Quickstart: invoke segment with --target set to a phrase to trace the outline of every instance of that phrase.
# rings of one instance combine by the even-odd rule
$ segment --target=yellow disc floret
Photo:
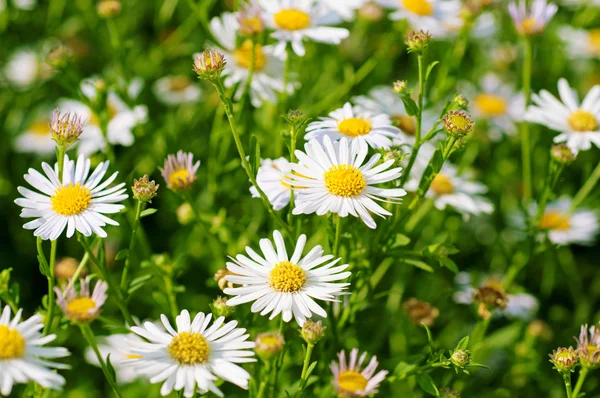
[[[450,194],[454,192],[454,187],[450,178],[445,175],[440,173],[441,174],[437,174],[431,183],[430,188],[438,195],[443,195]]]
[[[233,54],[237,65],[238,65],[244,68],[249,69],[251,65],[252,61],[252,56],[253,47],[254,45],[255,56],[254,71],[260,71],[264,69],[266,64],[266,58],[262,48],[262,45],[258,44],[253,45],[252,40],[245,40],[242,45],[235,50]]]
[[[539,29],[539,27],[537,27],[537,22],[535,18],[527,18],[522,21],[521,25],[521,29],[523,33],[524,34],[529,35],[538,33]]]
[[[421,16],[427,16],[432,15],[434,10],[432,5],[429,1],[425,0],[401,0],[404,7],[405,8],[412,13]]]
[[[598,122],[595,116],[590,112],[579,109],[574,112],[569,116],[568,123],[571,128],[576,132],[580,132],[595,131],[598,127]]]
[[[9,327],[5,325],[0,325],[0,361],[5,360],[20,358],[24,356],[26,347],[25,340],[19,332],[18,330]]]
[[[507,106],[506,101],[503,97],[494,94],[482,93],[477,96],[474,101],[477,107],[483,113],[489,116],[496,116],[505,115]]]
[[[354,137],[366,135],[371,131],[372,127],[370,122],[362,118],[358,117],[359,118],[352,118],[346,119],[342,121],[338,124],[338,130],[343,134],[350,137]]]
[[[364,391],[368,383],[367,379],[359,372],[347,370],[340,373],[338,377],[338,384],[341,390],[347,392],[355,392]]]
[[[57,213],[64,216],[70,216],[79,214],[86,210],[90,204],[92,199],[91,192],[88,188],[81,184],[77,183],[78,184],[69,184],[65,186],[62,186],[55,191],[51,198],[51,208]]]
[[[172,358],[184,365],[193,365],[206,363],[210,356],[210,345],[204,336],[199,333],[182,332],[173,338],[171,342],[168,346],[168,351]]]
[[[305,29],[310,26],[311,20],[310,15],[303,11],[293,8],[283,9],[275,14],[274,17],[275,24],[280,28],[284,30],[293,31],[301,30]]]
[[[547,211],[543,216],[540,223],[540,228],[548,230],[555,230],[564,231],[570,229],[570,222],[569,217],[559,212],[555,211]]]
[[[600,54],[600,29],[596,28],[598,29],[591,29],[589,32],[589,44],[593,53],[596,54]]]
[[[173,172],[169,177],[169,184],[175,187],[180,188],[187,186],[187,182],[189,175],[189,173],[187,169],[181,169]]]
[[[67,303],[67,312],[70,318],[77,320],[84,321],[89,320],[93,318],[97,315],[97,311],[89,312],[97,307],[97,306],[95,301],[88,297],[80,297],[72,300]]]
[[[367,186],[366,180],[361,171],[349,164],[343,164],[334,166],[324,173],[325,186],[330,193],[337,196],[348,197],[356,197],[360,195]]]
[[[284,260],[283,262],[277,263],[271,271],[269,283],[272,288],[278,292],[291,293],[299,291],[304,285],[306,281],[306,275],[303,269],[298,265]]]

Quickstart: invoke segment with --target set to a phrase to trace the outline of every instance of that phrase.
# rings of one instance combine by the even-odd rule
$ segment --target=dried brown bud
[[[97,3],[97,9],[98,15],[102,18],[112,18],[120,13],[122,6],[120,0],[102,0]]]
[[[228,288],[233,288],[234,284],[233,283],[226,280],[225,277],[229,275],[237,275],[224,268],[223,269],[219,269],[214,276],[214,280],[218,282],[217,283],[220,289],[223,290],[227,287]]]
[[[79,261],[74,258],[70,257],[64,257],[56,262],[55,267],[55,275],[58,280],[62,280],[67,281],[71,279],[74,275],[79,265]],[[87,273],[86,269],[84,268],[81,273],[80,277],[85,277]]]
[[[408,298],[402,305],[407,316],[413,323],[417,325],[424,324],[427,326],[432,326],[439,315],[439,310],[428,303],[424,301],[420,300],[416,298]]]
[[[488,283],[488,284],[477,289],[474,295],[474,301],[479,304],[478,313],[482,318],[486,319],[490,317],[492,310],[498,308],[502,310],[506,308],[508,301],[508,297],[500,284],[492,283]]]

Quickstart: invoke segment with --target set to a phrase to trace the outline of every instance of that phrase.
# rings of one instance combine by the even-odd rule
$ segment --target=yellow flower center
[[[478,108],[485,114],[491,116],[496,116],[505,115],[507,106],[506,101],[503,97],[497,95],[491,94],[483,93],[478,95],[475,99],[475,103]]]
[[[277,347],[281,345],[281,341],[282,341],[280,337],[276,335],[272,335],[269,334],[261,336],[260,341],[259,341],[262,346],[271,347]]]
[[[440,173],[441,174],[437,174],[431,183],[430,188],[438,195],[443,195],[450,194],[454,192],[454,188],[451,179],[445,175]]]
[[[5,325],[0,325],[0,361],[13,359],[20,358],[24,356],[26,347],[25,340],[21,335],[18,330],[10,328]]]
[[[293,31],[302,30],[310,26],[311,20],[310,15],[300,10],[293,8],[283,9],[274,15],[275,24],[279,27],[284,30]]]
[[[271,270],[269,283],[272,288],[278,292],[293,293],[299,291],[304,285],[306,281],[306,275],[303,269],[298,265],[288,261],[284,261],[275,265],[273,269]]]
[[[86,210],[90,204],[92,199],[91,192],[87,187],[78,183],[74,185],[72,183],[66,186],[62,186],[56,190],[54,194],[51,198],[51,208],[57,213],[64,216],[70,216],[79,214]]]
[[[368,381],[361,373],[354,371],[347,370],[340,373],[338,377],[338,384],[340,388],[344,391],[349,392],[355,392],[364,391],[367,385]]]
[[[354,137],[366,135],[371,131],[372,127],[369,121],[359,117],[354,117],[341,121],[338,125],[338,130],[343,134],[350,137]]]
[[[242,67],[248,69],[250,68],[252,60],[252,52],[253,44],[251,40],[245,40],[241,46],[234,51],[234,57],[237,64]],[[255,48],[255,66],[254,64],[255,71],[260,71],[264,69],[267,61],[264,53],[262,49],[262,45],[256,43]]]
[[[415,120],[413,117],[406,115],[395,115],[391,117],[391,118],[395,125],[399,128],[406,134],[412,136],[416,135],[416,125]]]
[[[568,123],[571,128],[576,132],[582,132],[593,131],[598,128],[598,122],[593,114],[587,111],[581,110],[577,110],[569,115]]]
[[[188,365],[193,365],[206,363],[208,361],[210,354],[210,345],[204,336],[199,333],[182,332],[173,338],[168,347],[168,349],[170,356],[181,364]]]
[[[432,5],[429,1],[425,0],[402,0],[402,5],[409,11],[414,14],[421,16],[427,16],[432,15],[434,10]]]
[[[521,28],[523,33],[528,35],[532,34],[537,33],[536,23],[537,24],[535,17],[534,19],[530,17],[523,20],[521,24]]]
[[[67,307],[67,311],[69,314],[69,316],[78,320],[88,320],[96,316],[96,314],[88,312],[96,307],[96,302],[88,297],[80,297],[72,300],[68,302]]]
[[[189,78],[186,76],[181,75],[179,76],[175,76],[171,78],[168,82],[168,87],[170,91],[175,92],[182,92],[189,87],[191,82]]]
[[[600,29],[591,29],[589,32],[589,42],[590,46],[594,49],[596,53],[600,51]]]
[[[453,115],[449,117],[449,119],[450,123],[458,129],[461,130],[467,130],[470,126],[471,123],[469,119],[461,115]]]
[[[36,135],[42,136],[46,136],[50,134],[49,122],[39,121],[35,121],[30,125],[29,130],[30,131]]]
[[[540,223],[540,228],[548,230],[555,230],[564,231],[570,229],[570,222],[569,217],[559,212],[555,211],[547,211],[543,216]]]
[[[169,183],[173,186],[178,187],[182,187],[186,185],[186,182],[189,176],[189,173],[187,169],[181,169],[173,172],[169,177]]]
[[[360,195],[367,186],[366,180],[361,171],[349,164],[343,164],[334,166],[324,173],[325,186],[330,193],[337,196],[348,197],[356,197]]]

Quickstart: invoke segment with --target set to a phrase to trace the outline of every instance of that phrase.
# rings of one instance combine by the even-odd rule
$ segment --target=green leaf
[[[407,258],[400,260],[403,262],[416,267],[425,271],[432,273],[434,272],[434,270],[431,266],[426,263],[422,261],[408,258]]]
[[[106,363],[107,367],[112,379],[116,381],[116,372],[111,362],[110,358],[110,354],[108,354],[106,359]]]
[[[402,95],[401,98],[403,102],[407,115],[412,116],[416,116],[418,113],[418,106],[414,100],[408,95]]]
[[[432,378],[429,374],[417,374],[416,379],[418,384],[423,390],[431,395],[438,397],[440,396],[439,391],[434,382]]]
[[[153,208],[149,208],[141,212],[140,217],[140,218],[144,218],[145,217],[153,214],[157,212],[158,210]]]
[[[427,335],[428,340],[428,344],[433,348],[434,348],[434,344],[432,334],[428,326],[423,323],[421,323],[421,326],[425,328]]]
[[[450,270],[455,273],[458,273],[459,271],[458,267],[454,261],[448,258],[442,258],[438,260],[441,266],[448,268]]]
[[[484,368],[491,371],[491,370],[492,369],[487,366],[486,365],[474,362],[472,362],[466,367],[470,368],[474,367],[475,368]]]
[[[400,379],[402,379],[406,377],[406,375],[412,371],[417,368],[417,365],[404,362],[400,362],[396,367],[394,371],[394,375],[395,375]]]
[[[469,337],[468,335],[461,339],[457,345],[455,350],[465,350],[468,348],[470,336]]]
[[[392,249],[398,247],[400,247],[408,245],[411,241],[411,239],[407,236],[403,234],[399,233],[395,236],[394,242],[391,247]]]
[[[426,73],[426,80],[428,80],[430,75],[430,74],[435,66],[439,63],[439,61],[435,61],[428,65],[428,67]]]
[[[129,255],[129,249],[122,249],[116,254],[115,259],[116,260],[126,259]]]

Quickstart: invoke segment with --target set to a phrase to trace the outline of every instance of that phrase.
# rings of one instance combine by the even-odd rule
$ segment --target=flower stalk
[[[531,139],[528,121],[523,121],[521,128],[522,169],[523,189],[523,201],[525,208],[527,208],[532,198],[532,187],[531,156]],[[523,94],[525,98],[525,105],[526,109],[530,103],[532,60],[533,55],[532,50],[532,43],[530,38],[526,36],[523,39],[523,44],[524,56],[522,70],[522,80]]]
[[[78,325],[84,338],[85,338],[87,342],[94,352],[99,362],[103,372],[109,384],[116,395],[120,398],[122,397],[120,390],[116,381],[106,362],[102,356],[98,348],[95,336],[89,324],[90,323],[78,323]]]

